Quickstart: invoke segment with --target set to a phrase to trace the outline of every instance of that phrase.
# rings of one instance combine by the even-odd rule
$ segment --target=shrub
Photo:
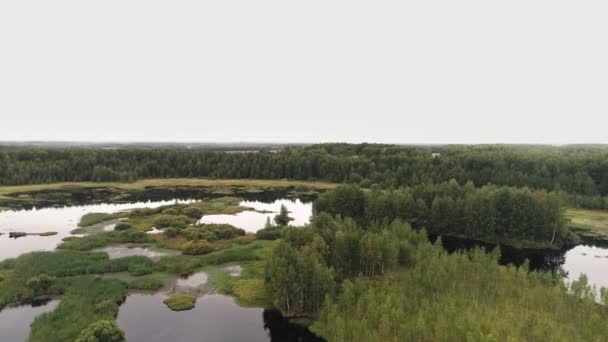
[[[162,211],[163,214],[170,215],[179,215],[179,211],[173,208],[167,208]]]
[[[182,247],[182,252],[185,254],[193,255],[197,255],[206,254],[211,252],[215,250],[214,249],[212,245],[208,243],[205,239],[200,241],[189,241],[185,243]]]
[[[132,228],[132,225],[128,223],[124,222],[119,222],[121,223],[117,223],[114,228],[115,231],[122,231],[127,230]]]
[[[114,321],[110,320],[101,320],[91,324],[85,329],[82,331],[75,341],[78,342],[122,342],[126,340],[124,334]]]
[[[195,307],[196,297],[186,294],[177,294],[163,301],[171,310],[178,311],[189,310]]]
[[[262,240],[276,240],[281,238],[282,234],[285,229],[284,227],[274,226],[266,228],[262,229],[261,229],[256,232],[256,238]]]
[[[203,216],[203,212],[200,208],[194,207],[187,207],[182,211],[184,215],[193,218],[197,220],[201,218]]]
[[[189,217],[182,215],[177,216],[173,215],[160,215],[154,219],[154,225],[159,228],[173,227],[177,227],[184,228],[190,224],[191,220]]]
[[[164,232],[166,236],[171,238],[174,237],[180,236],[183,229],[184,228],[172,227],[166,229],[165,232]]]

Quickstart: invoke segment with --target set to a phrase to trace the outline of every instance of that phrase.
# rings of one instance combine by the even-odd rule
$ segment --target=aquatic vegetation
[[[191,295],[185,294],[177,294],[170,297],[163,301],[171,310],[178,311],[189,310],[195,307],[196,297]]]
[[[0,284],[0,308],[10,304],[27,303],[40,296],[50,296],[62,294],[70,285],[73,276],[121,272],[128,272],[134,275],[148,274],[161,268],[148,258],[140,256],[128,257],[112,260],[104,253],[95,253],[65,250],[53,252],[35,252],[22,255],[15,259],[11,259],[0,262],[0,270],[6,277]]]
[[[116,213],[88,213],[82,216],[79,222],[79,227],[86,227],[90,226],[104,222],[125,217],[129,214],[126,212],[118,212]]]
[[[71,237],[64,239],[62,243],[56,248],[60,249],[86,251],[114,244],[127,243],[144,243],[151,242],[149,235],[143,232],[134,230],[130,230],[106,232],[98,234],[83,236],[85,237]]]
[[[128,283],[128,288],[132,290],[157,290],[161,289],[164,285],[163,278],[158,276],[148,276],[133,280]]]
[[[231,279],[229,282],[229,293],[235,296],[240,304],[249,306],[262,305],[268,305],[270,300],[267,294],[263,278],[247,278],[243,279]]]
[[[205,240],[201,240],[199,241],[189,241],[184,244],[181,249],[184,254],[193,255],[198,255],[207,254],[214,251],[214,247]]]
[[[59,234],[56,232],[47,232],[37,233],[19,232],[9,232],[9,238],[13,238],[16,239],[21,237],[30,236],[40,236],[44,237],[49,236],[53,236]]]
[[[93,323],[102,320],[113,321],[118,312],[118,304],[122,302],[126,294],[126,284],[117,280],[88,276],[64,279],[66,289],[57,308],[53,311],[39,316],[32,324],[31,334],[29,340],[33,342],[56,342],[73,341],[88,327]]]

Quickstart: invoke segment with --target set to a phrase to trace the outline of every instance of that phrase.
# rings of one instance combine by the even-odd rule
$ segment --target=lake
[[[193,310],[178,312],[171,311],[162,303],[168,294],[162,292],[151,294],[135,293],[129,295],[120,309],[117,321],[131,341],[190,341],[194,340],[217,341],[320,341],[306,329],[290,323],[275,311],[258,308],[244,308],[237,305],[232,297],[210,293],[208,288],[201,288],[197,293],[199,297]],[[0,238],[0,260],[12,258],[24,253],[41,250],[54,250],[64,237],[71,235],[70,231],[76,228],[82,215],[93,212],[103,212],[107,213],[146,207],[156,207],[190,200],[163,199],[154,201],[113,204],[97,204],[66,207],[8,211],[0,212],[0,232],[4,233]],[[567,281],[578,278],[581,273],[587,274],[591,285],[608,287],[608,248],[580,245],[567,250],[555,251],[531,251],[502,247],[501,264],[521,264],[525,259],[529,259],[531,269],[549,270],[561,267],[567,274]],[[294,199],[275,199],[268,201],[243,200],[240,205],[253,209],[233,215],[206,215],[201,218],[200,223],[227,223],[253,233],[264,227],[268,218],[273,219],[284,204],[294,219],[289,225],[298,226],[308,224],[312,213],[312,203]],[[54,309],[59,301],[55,300],[39,307],[25,306],[0,310],[0,341],[21,341],[26,339],[29,332],[29,326],[36,316]],[[103,249],[113,258],[136,254],[148,256],[157,259],[171,251],[140,248],[128,248],[118,245]],[[443,237],[444,246],[450,251],[470,248],[475,245],[483,245],[489,250],[494,246],[473,241]],[[199,273],[188,279],[176,279],[176,287],[187,287],[193,284],[206,283],[206,274]],[[7,237],[10,231],[33,233],[53,231],[58,235],[48,237],[30,236],[14,239]]]

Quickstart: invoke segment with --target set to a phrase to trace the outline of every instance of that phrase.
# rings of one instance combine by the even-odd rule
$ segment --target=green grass
[[[155,275],[150,275],[133,280],[128,283],[128,288],[131,290],[135,290],[154,291],[163,288],[165,284],[164,279],[168,276],[165,274],[153,274]]]
[[[69,280],[69,284],[57,308],[52,312],[44,314],[35,319],[31,327],[30,342],[56,342],[73,341],[80,333],[84,329],[94,322],[101,320],[114,320],[118,312],[119,305],[123,300],[127,293],[125,284],[117,280],[105,279],[90,276],[73,278]]]
[[[566,212],[566,217],[570,219],[570,228],[581,237],[596,240],[602,240],[608,243],[608,211],[598,210],[572,209],[568,209]]]
[[[230,286],[230,294],[236,297],[238,305],[247,306],[265,306],[271,303],[271,299],[267,296],[263,278],[244,278],[242,279],[232,279],[229,284]]]
[[[111,220],[128,216],[128,212],[118,212],[116,213],[89,213],[82,216],[79,222],[79,227],[86,227],[90,226]]]
[[[80,237],[68,237],[57,247],[60,249],[84,251],[88,251],[97,248],[105,247],[113,244],[128,243],[138,243],[138,244],[151,242],[149,235],[142,232],[131,230],[125,231],[115,231],[102,233]]]
[[[52,296],[62,294],[70,285],[70,279],[76,276],[122,272],[127,272],[132,275],[143,275],[152,273],[161,269],[161,267],[148,258],[140,256],[133,256],[112,260],[104,253],[94,253],[74,251],[59,251],[55,252],[35,252],[22,255],[15,259],[11,259],[0,262],[0,274],[4,279],[0,284],[0,308],[12,304],[27,303],[39,296]],[[53,284],[41,292],[29,286],[28,281],[42,275],[48,275],[54,279]]]
[[[170,297],[163,301],[171,310],[178,311],[190,310],[195,307],[196,297],[186,294],[177,294],[171,297]]]

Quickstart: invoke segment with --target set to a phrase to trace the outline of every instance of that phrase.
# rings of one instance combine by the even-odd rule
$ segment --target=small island
[[[189,310],[195,307],[196,297],[186,294],[177,294],[170,297],[162,302],[167,305],[167,307],[174,311],[182,311]]]

